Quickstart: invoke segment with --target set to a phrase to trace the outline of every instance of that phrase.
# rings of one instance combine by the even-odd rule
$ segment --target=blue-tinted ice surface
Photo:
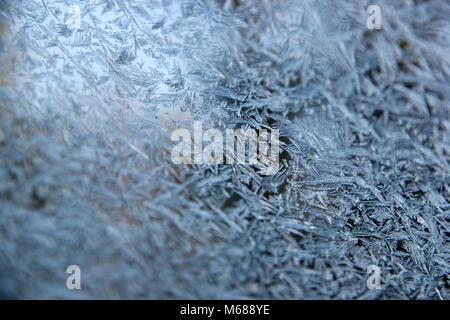
[[[0,2],[1,32],[0,53],[0,296],[16,298],[355,298],[448,299],[449,250],[450,72],[450,7],[448,1],[380,1],[382,30],[367,30],[367,1],[217,1],[33,0],[17,1],[8,0]],[[275,176],[260,176],[254,167],[243,165],[174,165],[170,158],[172,128],[191,125],[193,119],[221,129],[245,126],[279,128],[282,142],[281,169]],[[66,289],[66,269],[70,264],[81,267],[81,291]],[[370,264],[381,269],[381,289],[371,291],[366,284]],[[170,109],[189,115],[184,123],[171,122]]]

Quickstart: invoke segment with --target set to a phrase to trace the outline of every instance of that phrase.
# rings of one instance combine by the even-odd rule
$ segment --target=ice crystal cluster
[[[0,296],[6,298],[159,298],[378,299],[449,299],[450,155],[450,4],[447,0],[343,1],[311,0],[298,1],[116,0],[8,0],[0,2]],[[174,165],[170,158],[172,129],[191,126],[193,120],[221,130],[238,127],[279,128],[281,144],[280,169],[275,175],[263,176],[250,165]],[[381,29],[368,30],[366,8],[373,3],[381,8]],[[81,268],[81,290],[66,289],[67,269],[72,264]],[[370,290],[367,285],[371,264],[380,267],[381,289]]]

